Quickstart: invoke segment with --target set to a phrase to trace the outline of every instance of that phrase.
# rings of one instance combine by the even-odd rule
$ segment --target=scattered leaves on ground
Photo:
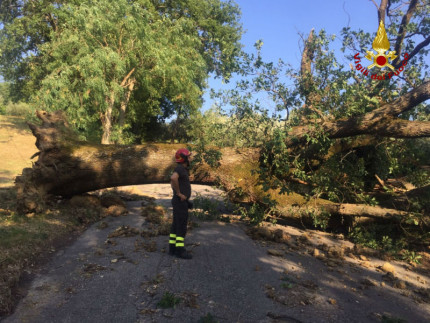
[[[138,229],[127,226],[120,226],[108,235],[108,238],[121,237],[131,237],[139,234],[140,232]]]

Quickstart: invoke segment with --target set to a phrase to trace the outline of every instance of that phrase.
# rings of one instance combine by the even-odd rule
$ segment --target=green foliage
[[[222,157],[222,153],[218,149],[208,148],[206,144],[202,141],[198,141],[196,145],[191,148],[190,146],[189,149],[193,154],[192,167],[201,164],[204,162],[208,164],[212,168],[218,168],[220,165],[220,161]]]
[[[34,108],[28,104],[22,101],[14,102],[11,93],[10,84],[4,82],[0,84],[0,115],[21,116],[28,117],[34,113]]]
[[[330,213],[326,212],[322,212],[316,213],[311,211],[310,210],[308,215],[312,218],[313,224],[316,228],[320,228],[323,230],[327,229],[329,221],[331,216]]]
[[[281,288],[286,289],[290,289],[294,287],[294,284],[285,282],[284,281],[281,285]]]
[[[401,257],[402,260],[407,262],[410,263],[420,264],[422,256],[418,254],[414,251],[404,250]]]
[[[4,107],[4,115],[29,117],[34,114],[35,110],[34,107],[29,104],[23,102],[19,102],[15,103],[10,102],[5,106]]]
[[[9,93],[8,84],[3,82],[4,83],[0,83],[0,115],[5,115],[6,113],[6,106],[9,100]]]
[[[219,211],[220,202],[218,201],[207,198],[204,197],[199,194],[197,194],[193,201],[194,205],[194,209],[192,211],[193,216],[194,216],[199,219],[204,220],[215,220],[219,218],[221,214],[220,209]]]
[[[174,20],[185,19],[191,20],[193,27],[193,32],[199,35],[199,39],[201,43],[198,47],[206,63],[208,73],[212,72],[219,76],[223,76],[227,81],[233,72],[238,71],[238,57],[242,47],[239,42],[242,34],[242,28],[239,22],[241,13],[239,7],[231,0],[226,1],[216,0],[193,0],[175,1],[151,0],[153,4],[164,18],[170,18]]]
[[[188,123],[186,124],[189,136],[193,142],[201,142],[207,145],[207,144],[219,147],[225,147],[226,143],[229,139],[225,138],[227,132],[225,128],[227,119],[225,116],[224,117],[219,109],[213,107],[204,112],[203,114],[199,112],[193,119],[188,119]]]
[[[280,279],[284,282],[281,283],[281,288],[286,289],[290,289],[297,285],[297,281],[295,279],[289,276],[284,273],[281,277]]]
[[[242,216],[240,217],[249,219],[251,225],[257,225],[263,221],[265,221],[268,217],[275,209],[277,203],[273,200],[267,195],[263,197],[262,201],[258,202],[259,203],[254,202],[249,205],[236,205],[234,212],[238,214]]]
[[[391,255],[397,259],[409,262],[420,263],[421,255],[419,255],[413,246],[415,241],[429,241],[430,237],[429,233],[421,230],[418,221],[414,221],[416,230],[412,226],[406,233],[404,227],[398,224],[384,224],[358,225],[353,228],[349,236],[353,242]],[[404,222],[412,224],[407,218]]]
[[[145,1],[141,5],[137,3],[132,5],[126,0],[113,2],[101,0],[88,4],[84,3],[63,9],[63,13],[67,19],[67,24],[61,33],[52,34],[52,40],[40,47],[41,57],[45,62],[45,68],[51,72],[42,82],[42,86],[34,98],[35,102],[40,102],[49,109],[62,109],[67,111],[72,122],[78,129],[87,129],[94,123],[100,123],[100,114],[109,117],[114,126],[111,130],[113,138],[118,142],[133,141],[132,135],[129,139],[121,138],[121,134],[127,131],[127,127],[122,118],[121,106],[127,107],[134,86],[139,86],[141,91],[149,95],[138,105],[134,105],[134,109],[147,109],[156,115],[160,112],[154,107],[159,105],[160,98],[165,96],[174,103],[195,108],[199,105],[201,92],[199,87],[205,75],[205,64],[198,51],[198,37],[190,35],[188,30],[193,26],[185,19],[175,21],[160,20],[156,10]],[[172,43],[177,44],[175,48],[170,47]]]
[[[280,129],[275,129],[271,140],[268,140],[264,146],[260,158],[260,166],[259,173],[260,177],[274,178],[274,181],[270,182],[264,181],[263,186],[266,190],[270,188],[270,186],[281,187],[280,194],[291,192],[286,185],[282,185],[282,180],[285,175],[291,172],[289,161],[290,159],[288,147],[285,142],[286,138],[286,132]]]
[[[250,223],[254,225],[256,225],[260,223],[266,218],[265,209],[264,207],[256,203],[253,203],[250,208],[249,208],[245,214],[250,219]]]
[[[266,80],[259,68],[263,69],[261,58],[257,57],[245,55],[245,63],[246,67],[242,67],[247,73],[260,75],[251,81],[243,80],[238,82],[235,89],[217,93],[212,92],[212,97],[218,100],[217,105],[208,113],[207,122],[204,126],[203,136],[212,144],[223,147],[227,146],[242,147],[259,147],[265,144],[268,137],[272,136],[274,131],[285,128],[285,124],[278,114],[269,115],[269,110],[261,103],[259,99],[255,99],[254,94],[266,90],[270,92],[268,96],[275,101],[277,110],[281,111],[284,106],[283,101],[284,97],[278,97],[287,90],[282,84],[282,88],[270,89],[264,87],[264,82],[275,82],[275,80]],[[265,68],[267,73],[273,76],[285,66],[281,61],[280,66],[275,67],[270,63]]]
[[[350,237],[355,243],[369,247],[373,249],[385,251],[386,252],[397,253],[401,250],[406,246],[405,240],[399,240],[392,238],[400,234],[396,226],[392,225],[389,226],[385,225],[380,225],[374,224],[370,226],[355,226],[350,234]]]
[[[157,307],[165,309],[170,308],[175,308],[175,306],[181,302],[181,298],[177,297],[172,293],[168,292],[165,292],[161,299],[157,304]]]

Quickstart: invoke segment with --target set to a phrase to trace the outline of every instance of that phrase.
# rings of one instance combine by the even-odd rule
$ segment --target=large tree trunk
[[[38,160],[33,167],[24,169],[21,176],[16,177],[16,184],[18,196],[18,210],[25,213],[42,211],[45,202],[49,196],[71,196],[103,188],[139,184],[163,182],[169,182],[171,172],[175,165],[173,156],[176,150],[184,145],[158,144],[151,144],[130,146],[124,145],[109,145],[91,144],[79,141],[69,127],[61,111],[52,114],[38,110],[37,115],[42,121],[42,125],[28,124],[37,139],[36,144],[40,151]],[[227,176],[232,169],[231,165],[244,165],[250,153],[256,155],[256,150],[242,153],[235,153],[234,159],[221,161],[220,169],[212,170],[206,166],[202,166],[193,171],[192,179],[194,182],[213,183],[216,177],[229,181]]]

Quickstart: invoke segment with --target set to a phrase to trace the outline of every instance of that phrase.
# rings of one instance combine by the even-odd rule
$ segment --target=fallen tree
[[[379,82],[364,78],[354,70],[349,74],[329,67],[338,65],[336,59],[327,54],[325,33],[316,35],[313,29],[305,41],[300,68],[294,76],[297,80],[297,92],[282,91],[286,86],[278,81],[279,71],[268,64],[257,61],[256,66],[264,66],[252,72],[260,77],[254,81],[257,89],[262,88],[285,104],[288,119],[288,104],[299,98],[300,108],[295,109],[293,117],[283,131],[278,131],[273,139],[268,139],[262,146],[259,173],[272,180],[265,183],[289,191],[300,192],[314,198],[322,197],[337,202],[315,207],[328,213],[346,216],[380,219],[404,219],[416,215],[428,226],[429,205],[430,201],[428,180],[429,142],[421,138],[430,138],[430,122],[427,114],[430,95],[430,81],[426,79],[414,79],[408,76],[402,77],[403,82]],[[402,21],[396,44],[398,59],[396,65],[406,65],[408,56],[402,56],[401,45],[411,12],[416,9],[417,1],[410,3],[408,13]],[[394,177],[408,178],[421,177],[419,189],[408,183],[409,188],[386,188],[383,181],[392,182]],[[413,49],[414,56],[429,43],[425,42]],[[387,12],[386,1],[381,1],[379,14]],[[374,191],[376,182],[385,191],[385,195]],[[373,69],[372,73],[386,74],[385,70]],[[366,205],[361,201],[381,206]],[[319,213],[310,207],[309,212]]]
[[[50,198],[56,196],[68,197],[104,188],[129,185],[153,183],[167,183],[175,164],[173,158],[175,150],[184,145],[174,144],[151,144],[130,146],[91,144],[79,140],[68,124],[62,112],[49,113],[38,110],[37,117],[42,121],[41,125],[28,124],[35,138],[39,152],[32,157],[38,156],[38,160],[34,163],[32,168],[25,168],[20,176],[16,177],[17,199],[18,211],[22,213],[41,212]],[[212,184],[216,182],[224,188],[235,201],[250,203],[259,203],[265,194],[261,186],[257,175],[253,172],[258,166],[259,151],[255,149],[237,149],[225,148],[220,150],[223,155],[218,168],[212,168],[204,163],[193,169],[191,178],[194,183]],[[319,200],[317,206],[313,202],[305,203],[294,212],[299,215],[304,210],[356,217],[364,217],[378,219],[393,219],[397,221],[414,215],[404,210],[357,204],[328,203],[324,200]],[[269,194],[276,200],[281,208],[292,204],[287,195],[281,195],[277,190],[269,190]],[[428,193],[428,186],[404,193],[406,198]],[[240,196],[233,192],[241,191]]]
[[[173,157],[176,150],[184,145],[172,144],[152,144],[128,146],[122,145],[111,145],[91,144],[79,140],[70,127],[62,112],[48,113],[44,111],[37,111],[37,117],[42,121],[42,125],[28,124],[33,134],[37,138],[36,145],[40,151],[32,157],[39,156],[32,168],[25,168],[20,176],[15,179],[17,191],[17,210],[22,213],[39,212],[43,210],[47,201],[50,197],[57,196],[69,197],[91,191],[111,187],[139,184],[156,183],[168,183],[172,171],[175,165]],[[225,176],[234,165],[243,165],[255,151],[250,150],[236,153],[234,157],[222,160],[220,167],[216,170],[211,170],[206,164],[193,170],[192,179],[194,183],[205,183],[210,184],[217,180],[227,185],[228,178]],[[226,149],[226,155],[230,154]]]
[[[374,171],[376,165],[381,163],[378,147],[393,149],[389,143],[402,139],[430,137],[430,121],[425,117],[426,100],[430,99],[430,81],[404,79],[406,86],[399,87],[394,95],[395,85],[352,76],[358,85],[350,84],[350,75],[344,71],[332,70],[327,66],[338,66],[321,46],[325,37],[314,35],[313,30],[305,43],[300,70],[295,76],[297,80],[297,91],[285,91],[283,86],[277,87],[276,68],[259,60],[254,65],[258,68],[262,67],[266,78],[258,78],[257,87],[279,96],[288,111],[288,105],[298,101],[304,105],[295,112],[294,119],[283,129],[278,127],[277,137],[268,131],[257,149],[220,149],[223,155],[219,168],[212,168],[205,164],[193,169],[193,181],[203,183],[218,183],[228,192],[230,197],[243,202],[260,203],[265,193],[261,186],[261,181],[273,189],[268,192],[282,207],[294,204],[289,197],[279,194],[279,188],[289,191],[304,192],[315,198],[323,196],[316,207],[328,213],[356,217],[403,219],[412,216],[409,199],[419,200],[423,196],[428,196],[428,181],[422,181],[426,186],[393,195],[387,190],[388,198],[381,203],[384,207],[359,204],[362,200],[367,202],[376,180],[384,189],[384,181],[388,181],[390,173],[386,164],[380,171]],[[43,209],[46,200],[55,195],[70,196],[107,187],[148,183],[167,182],[174,163],[172,156],[179,145],[153,144],[130,146],[98,145],[80,141],[72,131],[61,113],[48,113],[39,111],[36,116],[43,121],[41,125],[28,124],[37,139],[36,145],[39,149],[38,158],[31,169],[24,169],[23,174],[16,179],[18,198],[18,209],[22,212],[37,212]],[[399,57],[401,53],[401,43],[405,36],[405,28],[411,18],[405,17],[399,27],[396,49]],[[419,162],[411,158],[398,162],[415,163],[415,168],[429,166],[424,156]],[[417,202],[412,211],[428,216],[428,207],[420,208]],[[408,55],[410,59],[429,42],[422,42]],[[388,8],[383,0],[378,12],[381,17]],[[408,13],[415,12],[417,2],[411,2]],[[329,203],[326,198],[346,203]],[[340,77],[346,82],[337,84]],[[343,92],[348,92],[348,96],[340,97]],[[402,148],[406,147],[411,142],[404,142]],[[410,116],[417,115],[420,110],[420,118]],[[399,59],[394,65],[402,64]],[[355,107],[356,100],[360,106]]]

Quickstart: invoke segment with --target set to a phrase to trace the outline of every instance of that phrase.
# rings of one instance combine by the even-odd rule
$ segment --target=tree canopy
[[[2,57],[0,64],[1,71],[7,81],[11,81],[15,91],[23,98],[31,98],[35,104],[43,105],[46,109],[67,111],[75,126],[85,134],[100,132],[103,143],[128,141],[124,131],[130,128],[148,131],[138,124],[148,124],[154,117],[165,118],[173,114],[184,115],[192,114],[200,108],[202,91],[206,87],[205,80],[211,72],[227,79],[238,67],[237,59],[240,52],[241,27],[238,22],[240,11],[234,3],[216,0],[158,1],[143,0],[110,2],[106,0],[89,1],[35,2],[7,1],[2,3],[2,18],[4,25],[1,31]]]
[[[424,1],[382,1],[378,6],[379,19],[385,19],[387,35],[399,58],[392,62],[397,73],[388,77],[391,70],[387,68],[374,68],[365,76],[359,69],[372,63],[365,59],[366,52],[371,50],[376,34],[344,28],[338,36],[330,36],[323,30],[317,31],[313,30],[305,37],[301,65],[295,68],[281,60],[276,63],[263,61],[260,52],[262,42],[255,43],[257,54],[246,54],[242,69],[244,77],[234,89],[215,94],[220,106],[218,116],[207,114],[213,122],[206,121],[206,129],[210,129],[207,142],[221,146],[228,145],[257,147],[261,149],[259,171],[261,183],[267,190],[274,189],[284,193],[298,192],[310,199],[322,198],[335,203],[352,203],[376,205],[406,209],[422,216],[430,211],[428,194],[402,203],[386,198],[396,192],[386,186],[387,181],[396,179],[428,192],[430,181],[429,171],[430,159],[430,110],[429,106],[430,92],[428,54],[430,19],[430,6]],[[275,104],[274,116],[270,115],[266,105],[256,99],[256,93],[265,93]],[[332,42],[337,37],[343,40],[342,54],[332,49]],[[247,182],[236,183],[238,192],[245,190]],[[361,55],[361,67],[356,61]],[[316,223],[321,224],[321,218],[316,217]],[[223,106],[227,106],[231,110],[223,111]],[[345,65],[342,61],[351,62]],[[408,218],[401,221],[412,221]]]

